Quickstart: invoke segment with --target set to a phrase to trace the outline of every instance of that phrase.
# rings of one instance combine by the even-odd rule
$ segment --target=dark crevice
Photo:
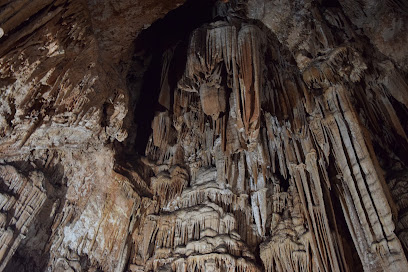
[[[337,177],[338,173],[335,166],[336,162],[333,154],[329,154],[329,161],[327,169],[328,173],[329,180],[331,181],[332,188],[330,189],[323,183],[323,188],[325,192],[323,195],[326,203],[330,202],[329,205],[333,212],[327,212],[328,216],[329,222],[333,227],[338,234],[340,246],[343,248],[344,256],[349,271],[363,271],[363,266],[360,259],[356,248],[354,243],[349,241],[353,241],[341,206],[340,200],[341,196],[338,190],[338,185],[340,185],[342,181]]]
[[[16,161],[9,164],[17,169],[22,175],[27,176],[33,171],[41,171],[44,175],[44,180],[43,184],[47,197],[41,208],[32,221],[28,226],[28,230],[9,262],[7,264],[4,271],[44,271],[50,257],[50,253],[46,248],[52,233],[51,227],[57,214],[61,213],[65,203],[65,195],[67,191],[66,182],[64,175],[64,167],[60,164],[48,167],[44,167],[40,160],[32,163],[25,161]],[[21,234],[16,230],[15,235]],[[10,216],[15,212],[9,212]]]
[[[352,151],[354,155],[357,162],[358,168],[361,174],[361,177],[364,183],[365,188],[366,188],[369,193],[370,200],[372,204],[372,208],[373,208],[378,219],[382,218],[381,217],[379,213],[378,208],[375,204],[376,203],[373,198],[372,193],[371,195],[372,188],[369,187],[366,175],[361,165],[360,158],[358,158],[358,154],[353,139],[350,139]],[[345,126],[346,126],[348,135],[353,135],[352,130],[346,119],[345,114],[345,110],[343,107],[340,111],[344,120]],[[351,161],[347,152],[346,153],[347,149],[345,146],[343,148],[348,159],[349,163],[349,169],[353,169],[351,162]],[[386,232],[385,232],[383,224],[380,224],[383,236],[383,237],[387,238]],[[342,104],[340,99],[337,94],[337,99],[339,104],[342,108]],[[363,199],[360,194],[359,190],[358,188],[359,198]],[[367,214],[366,216],[369,222],[371,221]],[[369,213],[368,212],[365,207],[363,207],[365,212]],[[355,184],[359,184],[357,180],[355,180]],[[354,175],[352,175],[354,180],[355,179]]]
[[[213,1],[199,0],[188,0],[185,4],[167,14],[163,19],[159,19],[148,28],[141,32],[135,42],[135,49],[130,70],[127,76],[127,82],[130,92],[130,106],[132,113],[133,125],[129,131],[129,136],[122,146],[124,152],[123,156],[131,156],[135,154],[142,155],[144,154],[148,138],[152,131],[151,125],[155,112],[164,110],[164,107],[157,103],[160,91],[161,72],[163,64],[163,54],[168,50],[173,50],[173,55],[169,69],[169,79],[170,89],[174,90],[178,81],[184,72],[187,58],[187,48],[189,35],[193,30],[201,25],[211,21]]]

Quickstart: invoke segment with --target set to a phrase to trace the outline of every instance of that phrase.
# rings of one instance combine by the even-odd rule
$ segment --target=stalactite
[[[131,41],[139,34],[141,26],[133,26],[130,34],[113,24],[105,29],[98,25],[106,17],[120,17],[120,23],[126,25],[130,15],[139,21],[133,8],[123,8],[128,1],[109,1],[109,10],[100,10],[105,5],[78,1],[24,1],[0,1],[0,271],[13,269],[20,260],[29,261],[21,266],[35,270],[64,271],[270,271],[405,271],[407,267],[408,238],[407,109],[408,105],[407,58],[402,49],[407,37],[403,35],[406,6],[399,0],[376,5],[370,0],[364,0],[353,6],[350,1],[307,1],[215,0],[212,17],[195,20],[195,13],[179,16],[180,10],[188,10],[203,1],[189,1],[141,33],[133,45],[138,51],[127,61]],[[143,17],[159,17],[179,0],[165,8],[148,1],[149,8],[142,5]],[[115,44],[111,52],[105,39],[107,34],[130,45],[127,49]],[[178,33],[168,31],[179,18],[186,25],[174,27]],[[376,13],[380,15],[378,21],[366,19]],[[151,117],[151,132],[143,119]],[[40,267],[30,267],[35,261]]]
[[[153,134],[145,153],[156,161],[167,165],[152,178],[152,191],[160,197],[161,207],[167,213],[158,215],[154,225],[145,224],[150,238],[144,238],[154,244],[154,248],[148,255],[145,244],[144,262],[154,269],[169,265],[176,271],[200,271],[214,264],[217,269],[224,269],[218,266],[227,260],[233,272],[257,266],[238,266],[235,262],[260,242],[260,256],[266,271],[352,271],[347,263],[329,192],[336,188],[349,230],[364,268],[368,269],[390,268],[392,263],[400,268],[407,262],[394,232],[389,201],[384,180],[378,172],[378,162],[372,159],[357,116],[350,100],[351,94],[360,90],[347,88],[368,78],[366,65],[357,51],[349,47],[337,47],[305,66],[301,74],[286,60],[279,44],[272,42],[258,26],[239,20],[232,24],[225,20],[219,20],[194,30],[189,39],[186,69],[174,92],[174,111],[158,113],[153,121]],[[383,113],[390,117],[390,124],[399,135],[406,138],[405,133],[385,93],[376,91],[376,95],[382,97]],[[171,176],[169,157],[174,156],[174,143],[183,147],[182,177],[175,179]],[[320,34],[314,37],[325,44],[333,44],[333,38],[326,28],[320,26]],[[337,169],[340,183],[333,184],[333,176],[328,170],[329,166]],[[165,66],[169,61],[166,54],[162,79],[167,79]],[[273,61],[265,62],[267,52],[272,52]],[[386,79],[387,89],[394,89]],[[252,256],[245,265],[253,262]],[[172,154],[165,157],[162,152]]]
[[[370,143],[365,141],[359,119],[351,101],[351,94],[362,90],[346,88],[369,78],[366,65],[357,51],[350,47],[333,48],[304,67],[301,73],[285,59],[284,49],[257,26],[239,18],[232,23],[227,20],[221,19],[193,31],[189,39],[186,68],[174,91],[173,113],[167,112],[158,113],[152,123],[153,133],[145,153],[158,165],[165,164],[152,179],[152,190],[160,199],[162,212],[154,220],[154,226],[150,223],[143,226],[153,249],[146,253],[147,244],[143,245],[146,265],[155,269],[166,266],[176,271],[203,271],[212,266],[223,271],[257,270],[253,257],[245,259],[243,267],[236,262],[256,246],[260,244],[260,256],[266,271],[352,271],[352,267],[347,263],[330,192],[336,188],[347,225],[364,269],[401,269],[406,262],[391,219],[390,196],[376,160],[371,158]],[[384,91],[375,94],[381,98],[382,112],[390,115],[390,124],[401,137],[407,137]],[[177,178],[172,177],[170,157],[174,155],[174,146],[183,146],[180,169],[183,174]],[[327,28],[319,25],[320,32],[315,38],[327,46],[334,43],[333,37]],[[335,183],[329,167],[336,168],[340,183]],[[164,68],[169,61],[165,55],[162,78],[166,81],[168,71]],[[384,84],[390,89],[395,88],[385,79]],[[266,62],[267,54],[272,54],[272,61]],[[227,261],[229,269],[222,266]]]

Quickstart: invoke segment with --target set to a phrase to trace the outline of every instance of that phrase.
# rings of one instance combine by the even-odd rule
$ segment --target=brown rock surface
[[[402,1],[353,1],[343,0],[299,1],[255,0],[205,1],[134,1],[126,0],[84,1],[0,0],[0,271],[364,271],[405,271],[408,266],[408,154],[408,59],[407,4]]]

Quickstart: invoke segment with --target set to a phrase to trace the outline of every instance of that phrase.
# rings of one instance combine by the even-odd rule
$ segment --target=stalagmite
[[[0,1],[0,271],[100,271],[253,272],[406,271],[408,267],[408,58],[407,5],[400,0],[377,3],[373,0],[305,1],[228,0],[210,1],[135,1],[56,1]]]

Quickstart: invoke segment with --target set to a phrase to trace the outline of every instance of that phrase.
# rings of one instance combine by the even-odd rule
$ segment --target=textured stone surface
[[[407,232],[408,163],[407,120],[408,95],[407,4],[402,1],[278,1],[274,0],[190,1],[178,8],[184,1],[61,1],[7,1],[0,1],[0,271],[364,271],[404,271],[407,266],[408,239]],[[165,20],[152,24],[167,13]],[[206,8],[213,4],[213,15]]]

